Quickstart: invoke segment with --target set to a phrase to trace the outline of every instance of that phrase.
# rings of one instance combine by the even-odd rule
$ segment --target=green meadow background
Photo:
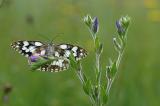
[[[84,70],[90,78],[93,78],[94,64],[93,43],[87,28],[83,22],[82,18],[87,14],[98,17],[100,26],[99,32],[98,36],[99,36],[104,45],[104,51],[101,60],[101,64],[104,68],[108,61],[109,57],[113,58],[117,55],[113,47],[112,40],[113,35],[116,35],[115,21],[123,15],[128,15],[133,19],[129,30],[127,46],[118,76],[115,81],[111,90],[111,94],[108,102],[108,106],[160,106],[160,0],[0,0],[0,106],[91,106],[89,99],[84,93],[81,84],[73,70],[69,70],[58,73],[48,73],[35,71],[35,72],[28,71],[29,67],[27,63],[27,59],[16,52],[10,47],[11,43],[18,40],[40,40],[46,42],[50,42],[53,38],[53,43],[69,43],[79,45],[87,50],[89,53],[88,57],[82,61]],[[12,88],[8,95],[8,100],[5,104],[4,95],[4,88],[9,84]]]

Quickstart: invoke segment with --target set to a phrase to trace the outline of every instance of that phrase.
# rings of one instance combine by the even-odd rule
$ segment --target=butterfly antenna
[[[48,41],[50,41],[49,37],[43,34],[39,33],[37,34],[41,36],[40,37]]]
[[[38,36],[39,34],[41,38],[45,39],[49,42],[50,42],[51,45],[55,39],[64,34],[62,33],[56,34],[56,36],[55,36],[50,40],[49,36],[47,36],[41,33],[38,33]]]
[[[50,42],[51,43],[53,43],[54,40],[64,34],[62,33],[58,33],[60,34],[56,34],[56,36],[54,36]]]

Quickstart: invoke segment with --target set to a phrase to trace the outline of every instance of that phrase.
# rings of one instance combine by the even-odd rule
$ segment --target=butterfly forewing
[[[56,48],[55,46],[55,56],[59,57],[63,57],[69,59],[70,54],[73,53],[73,55],[77,61],[82,59],[83,58],[87,55],[87,51],[84,49],[78,46],[76,46],[69,44],[60,44],[59,46],[58,44]]]
[[[42,45],[43,47],[43,43],[39,41],[18,41],[16,42],[15,42],[11,44],[12,48],[13,48],[21,54],[27,57],[32,56],[30,55],[34,55],[33,54],[37,49],[38,51],[38,47],[39,49]]]

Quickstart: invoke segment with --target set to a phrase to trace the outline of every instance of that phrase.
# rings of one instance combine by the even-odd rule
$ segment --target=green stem
[[[108,79],[107,86],[107,90],[106,90],[108,97],[110,92],[110,91],[113,80],[112,79]]]
[[[96,86],[98,86],[98,94],[96,98],[95,104],[97,105],[95,106],[101,106],[101,105],[100,101],[101,103],[100,99],[101,89],[100,87],[101,83],[100,79],[101,81],[101,77],[100,66],[100,55],[97,50],[96,45],[96,41],[95,43],[96,38],[96,34],[94,34],[91,30],[90,28],[89,30],[93,39],[95,51],[95,58],[96,64],[95,62],[96,66],[96,76],[97,82]],[[100,74],[100,75],[99,76],[99,74]]]
[[[123,42],[121,42],[122,46],[121,52],[120,50],[118,56],[118,57],[116,61],[116,63],[117,71],[115,75],[112,79],[108,79],[107,88],[107,89],[106,91],[108,96],[110,94],[110,90],[112,86],[112,82],[113,83],[115,78],[116,78],[118,71],[118,70],[121,60],[122,59],[125,47],[125,43]]]
[[[117,59],[116,64],[117,70],[119,67],[120,63],[123,56],[123,52],[124,51],[120,52]]]
[[[96,100],[97,105],[95,106],[101,106],[100,96],[101,94],[101,87],[100,89],[101,82],[101,78],[100,65],[100,55],[97,50],[95,40],[97,38],[93,38],[94,44],[94,48],[96,48],[95,51],[95,58],[96,64],[95,62],[96,66],[96,71],[97,69],[96,74],[96,75],[98,90],[98,94]],[[97,35],[92,35],[94,37]],[[92,33],[91,32],[91,34],[92,34]],[[99,76],[99,74],[100,74],[100,75]]]
[[[77,70],[77,72],[76,70],[77,75],[83,85],[85,83],[84,74],[82,70],[82,66],[80,62]],[[91,94],[88,95],[92,104],[92,106],[95,104],[94,101],[94,100]]]

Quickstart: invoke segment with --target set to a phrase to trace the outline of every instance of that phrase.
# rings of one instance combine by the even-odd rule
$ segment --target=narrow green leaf
[[[98,50],[100,43],[99,38],[97,36],[95,39],[95,50]]]
[[[100,41],[98,37],[96,37],[95,42],[95,51],[100,55],[102,53],[103,49],[103,45]]]
[[[55,59],[49,59],[51,58],[46,59],[42,58],[40,58],[36,61],[38,62],[31,63],[30,68],[31,66],[31,71],[33,71],[39,68],[43,65],[48,64],[46,63],[50,63]]]
[[[101,72],[100,70],[97,74],[97,84],[100,83],[98,81],[101,81],[99,80],[101,76]]]
[[[111,67],[110,66],[106,66],[106,77],[109,79],[111,79]]]
[[[96,101],[96,97],[93,91],[91,94],[91,95],[94,100],[95,101]]]
[[[101,54],[103,50],[103,44],[101,42],[98,49],[98,54]]]
[[[82,73],[85,84],[88,80],[88,79],[84,73]]]
[[[99,95],[98,90],[98,85],[95,85],[94,92],[96,98],[98,98],[98,93]]]
[[[117,71],[116,61],[112,63],[108,66],[106,66],[106,75],[108,79],[110,79],[114,77]]]
[[[88,95],[90,94],[92,89],[92,85],[90,80],[87,80],[87,82],[83,84],[83,88],[84,92]]]
[[[114,62],[111,67],[111,71],[110,69],[111,72],[110,73],[112,77],[114,77],[117,71],[116,62]]]
[[[116,50],[116,51],[120,52],[118,51],[121,51],[121,45],[120,44],[114,36],[113,41],[113,43]]]
[[[73,53],[72,52],[69,58],[70,60],[70,64],[72,68],[77,69],[78,67],[78,65],[77,60],[76,62],[74,55],[73,57]]]
[[[106,104],[108,100],[108,96],[104,87],[102,85],[101,90],[101,97],[104,105],[105,104]]]

